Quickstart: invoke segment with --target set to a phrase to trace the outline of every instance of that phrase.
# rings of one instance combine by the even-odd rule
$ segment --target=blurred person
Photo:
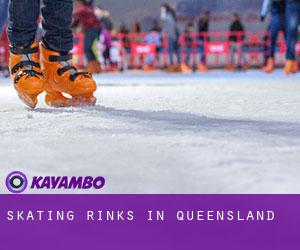
[[[92,105],[96,104],[96,99],[93,94],[96,90],[96,84],[91,75],[86,72],[80,72],[72,65],[72,56],[70,52],[73,47],[73,36],[71,26],[72,20],[73,4],[73,0],[44,0],[42,5],[40,0],[9,0],[9,19],[7,31],[10,45],[10,74],[19,97],[28,107],[35,108],[38,101],[37,97],[44,91],[46,92],[45,99],[46,103],[50,106],[59,107],[73,106]],[[44,20],[42,21],[43,33],[42,39],[39,47],[35,41],[40,11]],[[63,93],[68,94],[71,98],[64,97]]]
[[[159,55],[162,51],[162,40],[161,35],[160,33],[161,29],[157,21],[154,21],[152,25],[152,27],[149,33],[144,37],[145,44],[152,45],[156,46],[155,47],[155,51],[156,55],[147,55],[145,59],[145,64],[143,69],[146,71],[150,71],[155,69],[155,61],[156,59],[159,60]]]
[[[121,52],[121,43],[120,38],[116,29],[113,28],[111,32],[111,39],[110,58],[111,64],[110,71],[112,72],[116,72],[120,70],[123,70],[121,63],[122,63]]]
[[[243,70],[247,70],[248,66],[244,55],[242,49],[243,51],[243,42],[245,37],[244,33],[245,31],[244,26],[241,21],[240,15],[236,13],[232,14],[232,22],[229,29],[230,33],[229,39],[230,43],[230,63],[227,67],[228,70],[233,70],[236,68],[235,63],[235,57],[237,53],[239,60],[237,67],[238,68],[242,68]]]
[[[92,0],[78,0],[73,14],[73,22],[74,26],[81,24],[83,29],[84,37],[84,49],[87,61],[88,61],[87,69],[90,73],[95,74],[101,72],[101,66],[93,49],[94,42],[99,39],[100,31],[101,31],[100,27],[100,23],[94,13],[93,2]]]
[[[137,45],[143,43],[143,37],[142,30],[140,22],[134,22],[132,26],[132,32],[130,35],[130,39],[131,45],[133,44]],[[141,69],[144,63],[143,60],[144,59],[143,56],[138,55],[136,56],[132,56],[131,59],[131,64],[134,68],[138,68]]]
[[[111,19],[110,12],[102,7],[103,6],[97,5],[96,4],[94,11],[94,12],[100,23],[102,28],[103,28],[109,31],[112,31],[113,27],[113,24]]]
[[[285,32],[285,14],[286,4],[285,0],[264,0],[261,12],[261,21],[264,21],[267,14],[270,9],[271,15],[271,19],[270,24],[268,30],[270,38],[269,39],[269,46],[267,56],[267,62],[265,67],[263,67],[263,71],[267,73],[271,73],[274,71],[275,67],[275,55],[277,43],[277,40],[279,32],[281,31]]]
[[[123,57],[123,70],[127,70],[129,67],[129,62],[131,59],[131,48],[130,33],[129,29],[126,24],[122,24],[120,27],[119,32],[120,37],[120,41],[122,46],[123,51],[122,52],[124,56]]]
[[[1,35],[3,30],[4,25],[7,21],[8,13],[8,1],[10,0],[0,0],[0,37],[1,39]]]
[[[177,71],[181,71],[180,67],[181,61],[180,52],[180,48],[178,40],[179,38],[179,31],[177,22],[177,18],[175,10],[167,3],[164,4],[160,6],[160,13],[162,24],[162,33],[168,36],[168,44],[169,64],[170,64],[167,70],[167,71],[172,72]],[[174,54],[176,55],[177,63],[177,65],[175,65],[174,60]]]
[[[104,28],[101,28],[100,33],[99,41],[100,47],[98,50],[102,52],[103,62],[105,69],[110,70],[111,62],[111,57],[110,53],[112,45],[112,39],[111,32],[108,30]]]
[[[287,49],[286,56],[286,64],[284,70],[286,74],[297,73],[298,71],[298,63],[296,59],[296,47],[298,32],[298,27],[300,23],[300,0],[286,0],[286,10],[285,14],[286,18],[285,22],[286,28],[286,45]]]
[[[198,66],[198,70],[201,72],[206,72],[207,70],[205,49],[205,42],[207,42],[208,38],[207,33],[208,35],[209,29],[210,15],[210,11],[206,11],[204,14],[201,14],[197,24],[198,26],[198,30],[199,36],[198,40],[200,44],[199,48],[200,56],[200,62]]]
[[[184,61],[181,65],[181,67],[182,71],[188,73],[192,73],[193,71],[192,67],[190,65],[191,57],[193,53],[193,43],[194,41],[193,36],[194,30],[194,26],[192,22],[188,22],[186,26],[184,32],[182,36],[184,44],[184,47],[182,48],[184,52]]]

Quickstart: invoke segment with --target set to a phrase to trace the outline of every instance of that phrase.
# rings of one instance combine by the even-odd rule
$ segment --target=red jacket
[[[84,29],[96,28],[100,28],[100,23],[96,16],[95,16],[93,8],[91,5],[82,4],[78,4],[75,10],[73,15],[74,21],[75,23],[79,22],[82,23]]]

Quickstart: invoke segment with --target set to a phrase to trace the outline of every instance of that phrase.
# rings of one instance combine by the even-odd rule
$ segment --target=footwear
[[[249,69],[249,65],[246,63],[245,62],[242,66],[242,71],[248,71]]]
[[[293,73],[294,63],[294,61],[292,60],[287,60],[284,68],[284,72],[288,75],[292,73]]]
[[[39,64],[38,61],[38,47],[34,42],[30,47],[26,48],[18,48],[10,47],[10,54],[9,69],[11,77],[14,82],[14,87],[16,90],[20,99],[30,108],[35,108],[38,102],[37,98],[44,90],[45,79]]]
[[[155,67],[151,65],[144,65],[143,67],[143,71],[148,72],[154,71],[155,69]]]
[[[294,74],[298,73],[299,69],[299,65],[297,61],[295,61],[294,64],[293,68],[293,72]]]
[[[207,66],[205,64],[201,63],[198,65],[198,71],[203,72],[207,72],[208,70]]]
[[[235,66],[233,64],[229,64],[224,68],[228,71],[234,71],[235,70]]]
[[[269,58],[267,61],[267,63],[265,67],[264,66],[262,70],[266,73],[272,73],[274,71],[275,67],[275,62],[274,58]]]
[[[192,73],[193,71],[191,67],[186,64],[181,64],[181,71],[185,73]]]
[[[45,75],[46,81],[45,87],[46,95],[45,99],[46,103],[50,106],[58,107],[79,106],[84,106],[95,105],[96,99],[93,94],[96,90],[96,84],[92,77],[90,73],[86,72],[78,72],[76,68],[71,64],[72,54],[62,54],[58,52],[46,48],[41,42],[40,47],[41,58],[40,60],[42,69]],[[71,98],[67,98],[62,94],[67,94],[71,96]]]
[[[98,74],[102,72],[101,64],[98,61],[94,60],[95,61],[91,61],[88,63],[87,70],[88,72],[92,74]]]
[[[176,66],[175,65],[171,65],[167,67],[165,71],[168,73],[171,73],[176,72]]]

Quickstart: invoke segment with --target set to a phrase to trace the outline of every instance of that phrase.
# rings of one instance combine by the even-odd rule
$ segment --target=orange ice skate
[[[207,72],[208,70],[207,66],[203,63],[200,63],[198,66],[198,71],[201,72]]]
[[[44,87],[45,79],[38,62],[38,48],[34,42],[31,47],[25,48],[16,48],[10,47],[10,59],[9,63],[10,75],[14,82],[14,86],[17,92],[19,97],[27,106],[31,108],[35,108],[37,104],[37,99],[38,95],[44,91]]]
[[[285,66],[284,71],[287,75],[291,74],[299,72],[298,71],[297,62],[293,60],[287,60]]]
[[[265,67],[264,66],[262,70],[266,73],[272,73],[274,71],[275,67],[275,62],[274,58],[269,58],[267,61],[267,63]]]
[[[44,72],[46,80],[45,89],[46,93],[45,102],[50,106],[58,107],[79,106],[88,106],[95,105],[96,99],[93,94],[96,90],[96,84],[92,77],[90,73],[86,72],[78,72],[76,68],[71,64],[71,54],[65,54],[65,55],[47,48],[42,44],[40,46],[41,58],[40,60],[43,72]],[[71,96],[71,98],[67,98],[62,94],[67,94]]]
[[[182,65],[181,63],[181,68],[182,72],[187,73],[193,73],[193,69],[188,65],[184,63]]]

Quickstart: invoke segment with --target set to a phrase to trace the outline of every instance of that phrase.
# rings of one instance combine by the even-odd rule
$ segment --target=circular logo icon
[[[23,173],[18,171],[14,171],[7,176],[6,181],[6,185],[9,191],[16,194],[24,192],[26,190],[28,183],[26,175]]]

